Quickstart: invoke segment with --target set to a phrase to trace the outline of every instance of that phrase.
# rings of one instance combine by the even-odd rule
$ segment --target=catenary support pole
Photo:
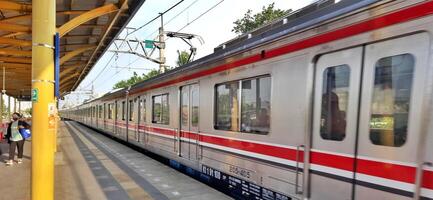
[[[159,69],[162,73],[166,71],[165,60],[165,43],[164,30],[164,26],[163,15],[164,14],[160,13],[161,22],[161,26],[159,29],[159,46],[160,44],[159,51],[159,55],[160,65]]]
[[[54,96],[54,82],[53,37],[56,31],[55,24],[55,12],[56,0],[32,0],[32,93],[31,97],[32,101],[32,153],[31,192],[32,200],[53,200],[54,196],[54,148],[53,141],[55,120],[53,123],[51,116],[52,109],[55,105]]]

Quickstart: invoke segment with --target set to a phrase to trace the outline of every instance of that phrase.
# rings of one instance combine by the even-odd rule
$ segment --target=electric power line
[[[190,8],[192,6],[200,0],[196,0],[194,1],[186,7],[180,12],[168,20],[168,21],[164,23],[164,26],[167,25],[180,15]],[[150,34],[145,37],[146,38],[148,38],[157,32],[158,32],[158,29],[156,30]]]
[[[130,33],[130,34],[134,33],[139,30],[151,23],[156,20],[161,16],[165,14],[177,6],[185,0],[182,0],[178,2],[168,9],[161,13],[158,13],[160,14],[148,22],[136,29]]]
[[[220,0],[220,1],[201,14],[190,22],[189,22],[184,26],[177,31],[178,32],[179,32],[188,26],[193,23],[200,18],[215,8],[225,0]]]
[[[189,22],[177,31],[175,32],[179,32],[185,28],[190,25],[203,16],[208,13],[219,5],[223,2],[224,2],[224,0],[220,0],[219,2],[215,4],[204,12],[202,13],[191,21],[192,22]],[[171,38],[167,38],[165,41],[169,40]]]
[[[185,0],[181,0],[175,4],[168,9],[161,13],[156,17],[146,23],[133,31],[126,34],[125,38],[126,38],[130,35],[141,29],[151,23],[157,19],[162,15],[168,12],[177,6]],[[89,82],[89,84],[84,87],[83,88],[83,89],[87,88],[92,85],[99,76],[105,71],[112,60],[116,54],[113,54],[112,56],[104,67],[93,80]],[[123,46],[124,42],[123,40],[122,42],[119,46],[120,49]]]

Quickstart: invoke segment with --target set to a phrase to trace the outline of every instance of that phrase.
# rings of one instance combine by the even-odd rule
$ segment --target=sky
[[[234,21],[243,17],[249,8],[255,13],[260,12],[263,7],[275,2],[275,8],[297,10],[315,1],[316,0],[203,0],[185,0],[163,16],[165,23],[164,27],[165,31],[171,31],[178,32],[182,27],[187,26],[179,32],[200,35],[204,41],[203,45],[197,40],[193,39],[192,42],[197,49],[195,60],[212,53],[214,48],[223,43],[238,36],[232,31]],[[59,104],[61,109],[63,105],[70,106],[75,105],[91,97],[88,95],[93,90],[94,97],[100,96],[110,91],[115,83],[121,80],[127,79],[132,76],[135,71],[138,74],[146,73],[151,69],[158,69],[159,65],[148,60],[129,54],[115,54],[111,52],[106,52],[99,60],[87,76],[78,87],[75,93],[66,96],[64,101]],[[158,13],[163,12],[180,0],[146,0],[127,26],[131,28],[137,28],[142,26],[158,15]],[[174,66],[178,56],[177,50],[189,50],[189,46],[180,39],[175,38],[171,38],[166,41],[166,53],[167,65]],[[160,19],[158,19],[128,36],[129,39],[150,40],[155,39],[158,34],[158,29],[161,23]],[[119,37],[125,38],[127,30],[123,30]],[[158,58],[158,53],[156,50],[152,58]],[[214,6],[216,6],[205,14],[201,15]],[[114,49],[113,44],[109,49]]]

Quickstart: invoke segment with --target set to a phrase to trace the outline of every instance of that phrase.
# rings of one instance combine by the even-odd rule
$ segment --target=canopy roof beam
[[[9,10],[23,12],[31,12],[32,10],[32,6],[27,4],[22,4],[9,1],[5,1],[4,0],[0,1],[0,10]]]
[[[67,53],[63,56],[60,59],[60,65],[64,64],[66,62],[76,56],[82,53],[90,50],[95,48],[97,46],[88,46],[86,47],[82,47]]]
[[[30,20],[32,16],[30,15],[32,14],[23,14],[25,15],[20,15],[7,18],[1,19],[0,22],[6,22],[17,21],[21,21]],[[57,11],[56,15],[77,15],[81,14],[85,12],[87,12],[87,10],[73,10],[69,11]]]
[[[0,44],[3,45],[3,44],[17,46],[31,46],[31,41],[27,40],[14,39],[6,37],[0,37]]]
[[[120,9],[114,4],[109,4],[102,6],[86,12],[74,18],[58,28],[58,31],[61,37],[65,35],[72,30],[80,25],[98,17],[99,17],[116,11]]]

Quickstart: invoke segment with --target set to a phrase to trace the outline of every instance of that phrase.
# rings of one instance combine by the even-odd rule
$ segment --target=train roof
[[[293,33],[319,25],[324,22],[331,20],[378,2],[382,0],[343,0],[339,1],[335,0],[320,0],[299,10],[295,11],[280,19],[267,24],[259,28],[239,36],[222,44],[215,48],[213,53],[187,64],[168,71],[150,79],[138,83],[132,86],[108,93],[99,98],[95,99],[90,102],[100,99],[109,99],[123,95],[130,91],[134,91],[147,85],[151,85],[189,71],[199,69],[207,64],[220,61],[225,58],[239,54],[254,48],[271,42]]]

